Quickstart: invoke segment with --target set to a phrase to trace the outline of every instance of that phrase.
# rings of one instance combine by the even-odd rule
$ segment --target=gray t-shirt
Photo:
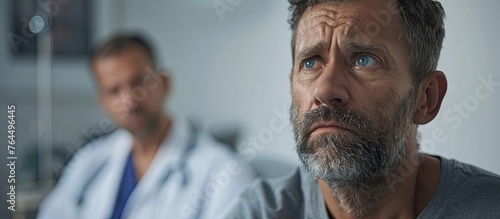
[[[455,219],[464,218],[491,218],[500,219],[500,176],[491,173],[474,166],[438,157],[441,161],[441,174],[437,192],[423,212],[419,215],[417,219],[436,218],[451,218]],[[291,219],[314,218],[312,219],[329,218],[321,192],[315,178],[311,176],[302,168],[298,168],[286,177],[275,179],[257,181],[241,195],[239,200],[235,202],[225,218],[248,219],[284,218]]]

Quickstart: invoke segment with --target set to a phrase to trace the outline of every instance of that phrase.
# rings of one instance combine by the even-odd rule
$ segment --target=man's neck
[[[169,132],[172,125],[172,121],[170,117],[166,116],[162,116],[158,126],[151,135],[147,135],[149,136],[140,138],[134,137],[132,149],[134,165],[136,172],[136,177],[138,180],[142,177],[149,167],[153,160],[159,148],[165,137]]]
[[[370,211],[365,213],[361,218],[416,218],[424,209],[430,201],[435,193],[439,182],[440,170],[440,162],[437,158],[418,153],[416,147],[409,147],[404,165],[396,170],[395,176],[389,176],[385,179],[381,179],[381,184],[385,184],[386,189],[380,197],[375,197],[376,201],[369,197],[363,197],[375,190],[379,190],[382,188],[375,186],[373,188],[350,186],[335,186],[333,187],[322,180],[318,180],[328,211],[334,218],[360,218],[355,216],[354,212],[349,212],[340,206],[348,205],[350,201],[366,202],[360,204],[373,206]],[[345,200],[345,197],[357,197],[357,200]]]
[[[141,135],[133,136],[133,150],[135,154],[136,150],[139,153],[145,153],[153,151],[156,151],[159,146],[169,131],[171,126],[171,118],[165,115],[159,116],[158,126],[153,129],[145,135]]]

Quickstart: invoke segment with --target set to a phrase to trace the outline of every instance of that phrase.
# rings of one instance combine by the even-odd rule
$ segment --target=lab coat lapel
[[[112,145],[110,152],[107,156],[108,161],[98,178],[93,181],[92,191],[89,191],[89,196],[86,204],[90,206],[88,211],[89,215],[83,218],[110,218],[113,209],[125,166],[126,160],[131,149],[132,143],[132,139],[129,133],[123,130],[119,130],[123,132],[118,135],[116,140],[110,142]]]
[[[165,185],[169,187],[181,184],[172,182],[175,179],[171,178],[165,179],[167,175],[177,174],[175,168],[178,164],[187,146],[188,128],[185,120],[181,119],[173,120],[172,130],[163,141],[151,165],[146,172],[129,198],[124,211],[125,218],[135,218],[135,216],[143,217],[146,216],[138,211],[149,214],[154,214],[157,210],[161,210],[167,203],[157,201],[163,198],[158,196]]]

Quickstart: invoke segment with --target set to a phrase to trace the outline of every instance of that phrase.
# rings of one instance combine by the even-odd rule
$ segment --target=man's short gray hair
[[[443,40],[445,36],[444,21],[445,13],[441,3],[435,0],[397,0],[399,12],[404,30],[404,34],[411,52],[410,57],[414,84],[419,85],[422,80],[430,72],[436,70],[442,46]],[[351,0],[289,0],[290,5],[289,9],[291,13],[289,20],[293,34],[292,39],[292,54],[294,57],[296,30],[300,19],[307,8],[318,3],[343,3]]]

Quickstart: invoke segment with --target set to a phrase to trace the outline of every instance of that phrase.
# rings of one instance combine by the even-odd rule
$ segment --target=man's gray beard
[[[163,122],[161,112],[160,110],[160,113],[153,114],[153,115],[149,117],[148,121],[146,121],[146,125],[147,126],[134,129],[126,128],[135,138],[142,139],[147,139],[151,138],[152,135],[157,134],[159,130],[162,126],[161,122]]]
[[[303,115],[301,119],[297,118],[297,109],[292,102],[291,117],[299,157],[305,167],[314,177],[324,180],[329,186],[343,209],[357,217],[361,217],[377,206],[378,199],[388,192],[394,183],[386,177],[398,175],[397,170],[405,160],[407,141],[412,123],[411,116],[414,103],[413,92],[411,92],[398,103],[392,104],[396,111],[391,113],[386,110],[376,117],[372,116],[366,116],[337,107],[333,108],[321,107]],[[350,130],[339,134],[321,134],[310,140],[309,132],[311,126],[320,121],[333,121]]]

